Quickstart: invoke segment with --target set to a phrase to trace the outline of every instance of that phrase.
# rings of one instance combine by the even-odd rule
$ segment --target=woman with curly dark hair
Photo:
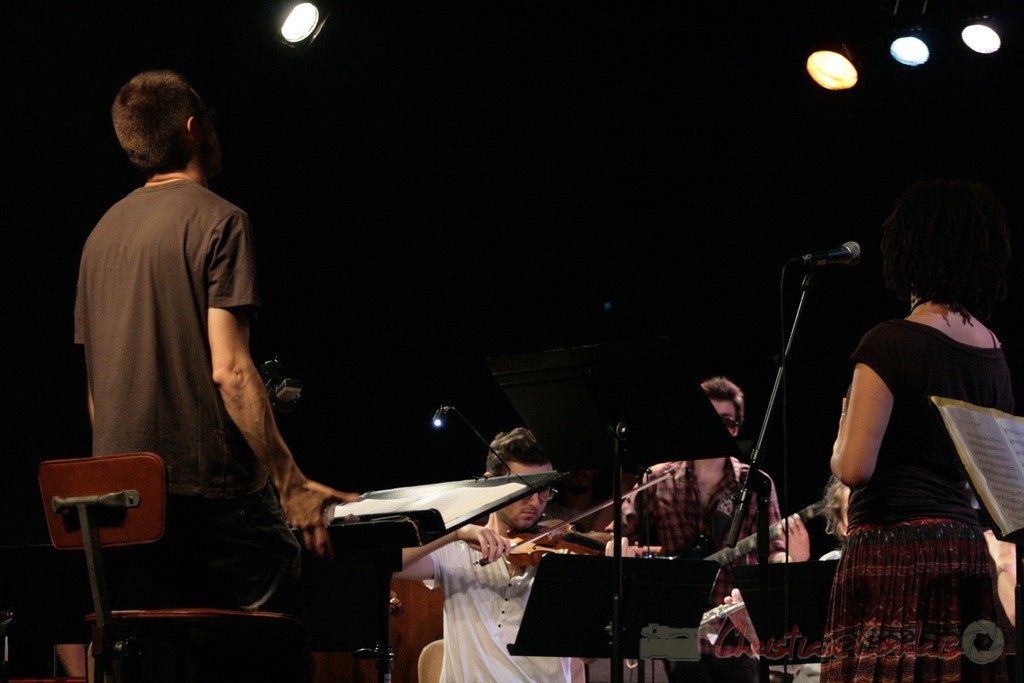
[[[930,396],[944,396],[1013,413],[1014,403],[1009,370],[999,339],[984,323],[1007,293],[1006,273],[1011,251],[1004,206],[987,187],[969,180],[924,180],[906,189],[883,225],[882,250],[886,285],[911,306],[905,318],[879,323],[864,335],[852,356],[852,384],[843,404],[831,460],[831,472],[851,489],[848,532],[836,574],[822,654],[822,682],[1005,681],[1008,675],[1000,647],[1001,633],[976,627],[996,622],[989,553],[967,477]]]

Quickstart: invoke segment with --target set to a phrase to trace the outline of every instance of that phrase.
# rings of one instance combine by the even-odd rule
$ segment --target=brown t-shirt
[[[207,330],[208,308],[259,307],[254,247],[250,221],[246,213],[209,190],[189,180],[136,189],[106,212],[88,237],[81,258],[75,309],[75,342],[84,345],[89,384],[94,400],[93,455],[100,455],[142,450],[157,452],[166,460],[170,493],[232,498],[263,487],[268,477],[228,415],[212,377]]]

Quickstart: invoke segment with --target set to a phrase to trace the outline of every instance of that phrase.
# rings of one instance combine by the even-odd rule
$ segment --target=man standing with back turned
[[[95,456],[135,451],[154,451],[166,460],[169,492],[167,530],[160,542],[133,550],[113,606],[123,608],[199,606],[274,610],[302,616],[303,610],[299,588],[300,546],[289,526],[300,529],[305,547],[324,558],[334,556],[323,513],[331,505],[358,497],[308,479],[297,465],[276,424],[267,392],[249,352],[249,330],[260,305],[252,231],[248,214],[207,189],[209,180],[221,170],[221,151],[214,125],[215,114],[179,73],[159,70],[139,73],[119,90],[111,110],[118,141],[147,182],[110,207],[87,239],[81,258],[75,313],[75,342],[84,346]],[[308,652],[299,655],[286,680],[309,680],[311,668]],[[231,660],[232,671],[238,675],[259,652]],[[280,662],[286,653],[267,653]]]

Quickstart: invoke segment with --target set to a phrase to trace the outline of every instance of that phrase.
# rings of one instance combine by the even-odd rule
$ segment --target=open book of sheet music
[[[934,396],[930,399],[936,405],[971,480],[974,489],[999,529],[999,535],[1004,538],[1024,532],[1024,418],[957,400]]]
[[[417,524],[419,532],[425,542],[456,529],[463,525],[528,495],[534,491],[551,485],[565,475],[559,472],[536,473],[484,478],[374,491],[363,493],[358,501],[337,505],[334,511],[332,524],[351,524],[392,518],[411,520]]]

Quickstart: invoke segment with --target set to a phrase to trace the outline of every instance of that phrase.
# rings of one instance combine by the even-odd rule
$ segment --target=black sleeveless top
[[[864,363],[878,373],[894,396],[893,409],[880,449],[875,470],[867,485],[850,493],[849,524],[886,524],[928,517],[942,517],[977,524],[977,514],[964,469],[937,410],[929,398],[934,394],[1012,413],[1014,404],[1009,371],[1002,348],[981,348],[963,344],[926,325],[900,319],[881,323],[866,333],[851,357],[853,363]]]

